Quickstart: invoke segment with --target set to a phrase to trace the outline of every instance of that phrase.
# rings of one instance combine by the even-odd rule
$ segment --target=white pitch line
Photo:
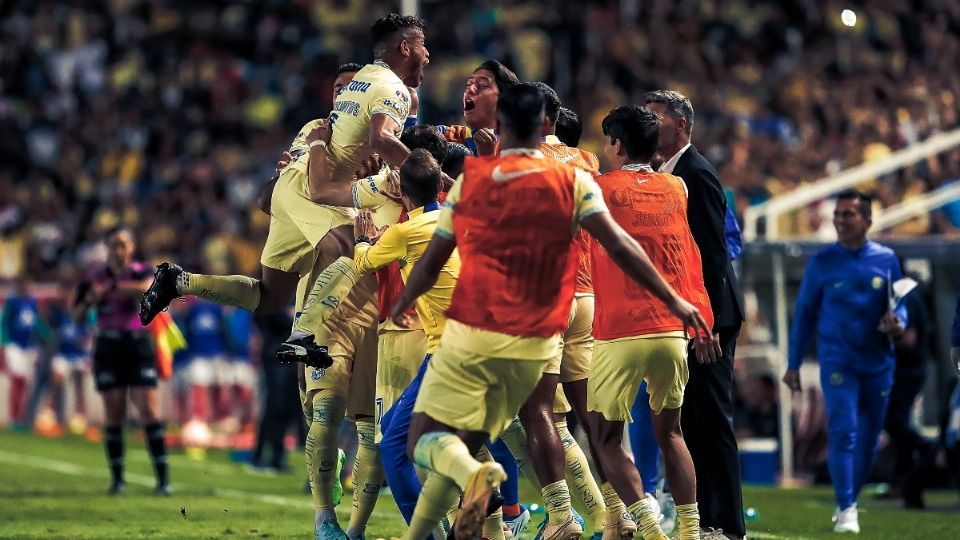
[[[5,463],[16,466],[47,470],[77,476],[84,476],[100,478],[107,478],[108,474],[106,470],[88,468],[69,462],[10,452],[0,450],[0,463]],[[313,509],[313,505],[310,501],[277,495],[268,495],[254,492],[225,488],[213,488],[213,494],[220,497],[248,501],[255,501],[278,506],[306,509]],[[133,484],[151,487],[155,486],[155,480],[150,476],[133,473],[124,473],[125,480]],[[205,486],[176,482],[173,487],[182,487],[200,490],[210,488]],[[378,509],[374,509],[373,516],[386,518],[391,517],[397,517],[393,513]]]

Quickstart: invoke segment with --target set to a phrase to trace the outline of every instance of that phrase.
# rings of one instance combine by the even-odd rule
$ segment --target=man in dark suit
[[[732,425],[733,362],[736,342],[744,316],[742,293],[729,258],[725,240],[726,199],[716,171],[690,142],[695,117],[691,102],[679,92],[658,89],[645,95],[646,106],[658,114],[662,123],[657,153],[662,162],[658,171],[671,173],[682,178],[688,189],[688,222],[701,254],[704,280],[714,315],[714,333],[719,335],[723,355],[716,363],[701,364],[694,360],[689,361],[689,379],[681,412],[682,430],[694,462],[697,479],[697,494],[702,526],[706,529],[720,529],[727,538],[743,538],[745,534],[738,449]]]

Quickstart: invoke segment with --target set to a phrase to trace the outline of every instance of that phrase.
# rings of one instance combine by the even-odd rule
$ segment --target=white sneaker
[[[661,495],[658,499],[662,514],[660,521],[661,528],[665,534],[670,535],[676,527],[677,519],[676,506],[671,493],[661,493]]]
[[[661,522],[663,518],[663,514],[660,503],[655,495],[650,493],[645,493],[645,497],[651,510],[654,515],[655,519],[659,522]]]
[[[842,510],[838,508],[835,512],[833,519],[835,523],[834,530],[835,533],[852,533],[859,534],[860,530],[857,506],[854,504],[847,508]]]

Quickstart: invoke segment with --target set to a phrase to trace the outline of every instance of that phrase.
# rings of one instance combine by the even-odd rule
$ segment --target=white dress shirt
[[[674,155],[670,159],[665,162],[659,167],[658,172],[668,173],[672,174],[676,165],[680,158],[684,153],[691,145],[689,142],[684,146]]]

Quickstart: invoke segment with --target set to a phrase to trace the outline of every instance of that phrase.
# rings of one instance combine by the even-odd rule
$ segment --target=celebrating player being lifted
[[[418,398],[408,444],[415,461],[429,471],[407,538],[425,538],[463,489],[463,505],[454,527],[458,537],[477,538],[487,514],[491,492],[506,476],[496,463],[479,463],[473,456],[487,438],[496,438],[511,421],[535,387],[549,359],[557,353],[559,335],[566,326],[574,293],[575,265],[569,264],[576,230],[580,224],[598,240],[633,279],[651,289],[684,324],[693,325],[702,341],[710,329],[696,308],[681,298],[660,276],[641,247],[612,220],[592,176],[545,157],[538,149],[544,114],[544,96],[536,86],[522,84],[499,95],[497,122],[503,150],[499,157],[468,158],[461,180],[456,183],[439,218],[436,234],[412,274],[393,312],[398,317],[432,286],[453,250],[459,248],[463,268],[447,315],[449,319]],[[554,497],[546,501],[551,516],[563,521],[554,528],[562,530],[572,520],[567,493],[566,508],[553,505]],[[567,491],[562,480],[554,486],[545,486],[551,493]],[[579,537],[578,525],[557,538]]]
[[[307,135],[325,120],[314,120],[303,127],[291,146],[292,160],[281,173],[271,199],[271,226],[261,259],[262,280],[239,275],[221,276],[187,273],[174,263],[161,264],[141,304],[141,322],[146,325],[175,298],[184,295],[194,295],[216,302],[262,313],[276,312],[287,306],[300,278],[310,273],[320,250],[334,256],[352,254],[352,223],[355,212],[352,208],[317,205],[310,196],[319,186],[311,186],[307,172],[312,157],[327,159],[332,171],[331,181],[344,182],[344,190],[356,194],[357,206],[378,207],[391,204],[381,195],[382,188],[361,180],[350,183],[353,174],[372,153],[378,153],[388,164],[399,166],[409,152],[398,137],[409,110],[411,98],[407,87],[417,87],[422,80],[424,67],[430,60],[424,41],[424,24],[421,19],[390,14],[377,20],[371,30],[376,61],[362,68],[337,96],[329,121],[334,125],[329,142],[320,140],[307,143]],[[322,285],[335,288],[344,275],[337,275],[334,279],[312,284],[311,298],[320,296]],[[329,365],[330,359],[312,348],[309,363]],[[345,273],[353,278],[352,259],[344,258]],[[309,318],[298,323],[308,327],[316,322]],[[392,204],[395,213],[399,215],[399,205]]]

